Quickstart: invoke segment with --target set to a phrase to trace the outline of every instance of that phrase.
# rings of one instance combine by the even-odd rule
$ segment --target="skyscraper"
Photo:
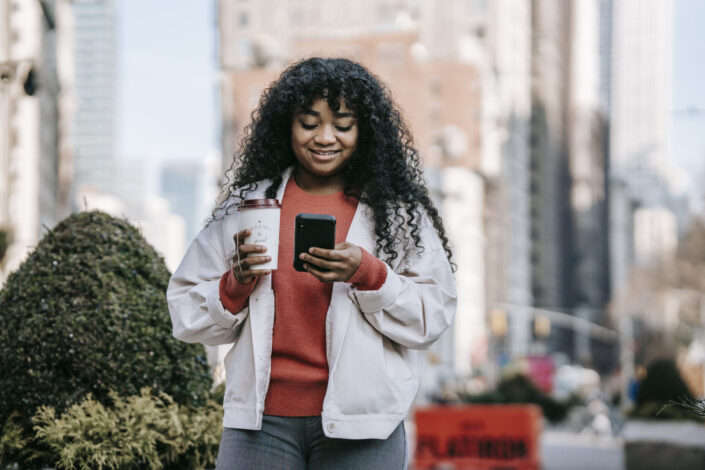
[[[664,203],[671,170],[670,139],[672,30],[673,2],[669,0],[613,0],[612,15],[611,83],[610,99],[611,107],[610,156],[612,176],[624,179],[631,193],[641,204],[650,206]]]
[[[79,191],[85,187],[91,187],[105,193],[114,192],[115,158],[115,111],[116,41],[115,8],[113,0],[72,0],[73,18],[73,36],[76,107],[73,127],[74,161],[74,190]]]
[[[604,28],[601,34],[604,54],[609,56],[602,61],[603,75],[610,78],[609,85],[603,86],[603,100],[609,104],[610,116],[609,154],[610,168],[610,187],[622,203],[625,197],[633,201],[629,204],[620,204],[621,209],[628,206],[653,208],[660,207],[677,210],[677,202],[673,194],[674,170],[671,158],[670,134],[671,100],[671,73],[673,0],[603,0],[602,16],[611,26],[611,31]],[[611,270],[612,290],[616,293],[627,279],[635,258],[634,247],[636,233],[618,234],[613,227],[611,241]],[[653,229],[672,230],[669,224],[656,224]],[[657,239],[669,239],[677,235],[663,233]],[[632,221],[626,226],[636,229],[636,224]],[[616,210],[619,206],[612,204],[610,210]],[[625,214],[631,218],[634,214]]]
[[[570,244],[570,228],[567,212],[569,205],[567,198],[568,185],[569,141],[568,99],[570,87],[570,49],[571,43],[570,2],[562,0],[532,0],[532,68],[531,165],[530,199],[531,203],[531,240],[532,290],[534,306],[545,308],[567,308],[568,261],[565,253]]]

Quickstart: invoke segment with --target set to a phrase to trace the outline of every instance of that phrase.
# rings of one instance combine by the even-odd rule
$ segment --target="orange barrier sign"
[[[442,465],[446,469],[450,463],[454,469],[472,470],[491,470],[495,469],[510,470],[536,470],[540,469],[539,442],[542,417],[540,408],[533,405],[466,405],[462,406],[433,407],[419,408],[415,411],[416,437],[416,445],[414,455],[415,469],[430,469]]]

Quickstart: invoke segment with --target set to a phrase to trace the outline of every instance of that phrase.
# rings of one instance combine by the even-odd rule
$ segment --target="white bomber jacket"
[[[350,439],[387,438],[408,412],[418,388],[415,350],[428,348],[452,322],[456,308],[456,292],[454,278],[441,243],[428,217],[424,217],[420,233],[424,250],[422,254],[403,254],[387,266],[387,277],[382,287],[375,291],[358,291],[349,283],[335,282],[326,319],[326,348],[329,376],[322,412],[323,431],[328,437]],[[240,230],[237,210],[233,211],[204,228],[190,245],[180,265],[171,277],[166,293],[175,337],[186,342],[198,342],[208,345],[233,344],[225,358],[226,384],[224,403],[224,427],[260,430],[271,367],[272,338],[276,300],[271,285],[271,276],[261,277],[249,298],[248,306],[236,314],[227,311],[219,300],[219,280],[229,268],[229,259],[235,249],[233,235]],[[359,202],[346,239],[372,253],[376,247],[370,207]],[[263,181],[247,198],[261,198],[270,181]],[[280,201],[292,167],[286,171],[277,196]],[[280,259],[279,263],[294,262]]]

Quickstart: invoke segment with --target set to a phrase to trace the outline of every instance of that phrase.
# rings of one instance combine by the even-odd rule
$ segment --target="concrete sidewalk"
[[[588,435],[583,435],[560,431],[544,431],[541,436],[540,444],[543,470],[625,470],[623,443],[620,437],[600,437]]]

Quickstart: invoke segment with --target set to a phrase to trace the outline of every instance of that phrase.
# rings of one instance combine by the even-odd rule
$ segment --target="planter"
[[[626,470],[647,469],[651,470],[694,469],[705,469],[705,425],[689,421],[663,421],[629,420],[623,428],[622,435],[624,442]]]

